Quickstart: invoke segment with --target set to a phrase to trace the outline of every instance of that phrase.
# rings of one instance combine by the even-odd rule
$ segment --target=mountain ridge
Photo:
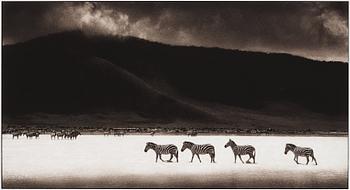
[[[79,30],[52,34],[16,44],[3,46],[3,114],[14,113],[29,113],[38,111],[57,112],[79,112],[89,110],[100,110],[95,107],[110,107],[117,110],[130,110],[141,114],[145,117],[193,119],[218,121],[213,115],[197,108],[191,101],[195,100],[199,106],[201,102],[211,102],[229,106],[239,107],[255,110],[263,110],[271,102],[291,102],[313,112],[335,115],[347,113],[347,71],[348,63],[316,61],[298,56],[280,53],[250,52],[217,48],[177,46],[163,44],[133,37],[88,36]],[[103,68],[94,66],[95,62],[107,62],[119,68],[116,77],[121,79],[111,81],[104,79],[106,72],[96,71]],[[143,89],[149,87],[153,89],[151,95],[156,102],[151,103],[147,97],[150,91]],[[122,70],[135,77],[126,77],[122,74]],[[143,90],[136,91],[137,85],[141,85]],[[98,91],[105,91],[107,95],[98,94]],[[86,89],[90,89],[92,94],[84,93]],[[119,102],[115,105],[111,106],[114,101]]]
[[[80,30],[68,30],[70,31],[65,31],[54,33],[50,33],[46,35],[37,37],[27,40],[24,41],[11,44],[4,44],[3,47],[6,47],[18,45],[39,40],[40,39],[44,39],[52,36],[67,35],[71,35],[76,37],[81,36],[83,36],[87,38],[95,38],[93,37],[101,38],[105,38],[123,41],[136,41],[144,43],[151,43],[155,45],[186,48],[199,48],[213,50],[225,51],[241,53],[249,53],[269,55],[278,56],[288,56],[293,57],[297,59],[304,59],[312,61],[327,63],[342,64],[346,64],[349,62],[339,61],[335,61],[319,60],[305,57],[298,55],[288,53],[280,52],[270,52],[256,51],[248,50],[232,49],[213,46],[213,47],[202,46],[188,45],[176,45],[164,43],[136,37],[134,36],[130,36],[114,35],[114,36],[106,34],[87,34]]]

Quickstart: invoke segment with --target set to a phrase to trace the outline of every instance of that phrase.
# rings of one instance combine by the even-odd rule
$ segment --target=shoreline
[[[315,133],[307,134],[292,134],[282,133],[266,134],[262,134],[254,133],[256,134],[244,133],[229,133],[231,134],[225,133],[198,133],[197,135],[193,136],[188,135],[184,134],[174,133],[157,133],[153,135],[152,135],[148,133],[127,133],[124,135],[119,135],[109,134],[107,135],[102,132],[81,132],[83,136],[84,135],[112,136],[118,137],[129,136],[180,136],[187,136],[191,137],[200,136],[274,136],[279,137],[277,136],[302,137],[309,137],[307,136],[314,137],[349,137],[349,133],[344,133],[324,134]],[[10,133],[2,133],[2,135],[13,135]],[[40,135],[50,135],[50,133],[43,133]]]

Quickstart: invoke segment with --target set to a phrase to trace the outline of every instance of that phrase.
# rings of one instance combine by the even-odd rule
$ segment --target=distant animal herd
[[[196,144],[192,142],[184,141],[180,152],[184,152],[187,148],[191,151],[192,155],[191,161],[192,163],[194,158],[196,155],[200,163],[201,162],[200,155],[208,154],[211,159],[211,163],[215,163],[215,147],[210,144]],[[173,157],[175,157],[178,163],[178,148],[173,144],[161,145],[151,142],[147,142],[145,147],[144,152],[146,152],[150,149],[154,150],[156,154],[156,163],[159,159],[164,162],[162,155],[170,154],[170,158],[167,162],[171,162]],[[223,146],[226,148],[231,146],[234,156],[234,161],[236,164],[237,155],[244,165],[241,155],[249,155],[249,159],[245,163],[251,163],[250,161],[252,158],[255,165],[255,161],[256,151],[254,146],[248,145],[237,145],[233,140],[229,139],[229,141]],[[286,154],[290,151],[294,153],[294,160],[297,164],[301,164],[298,161],[298,157],[306,157],[307,161],[306,164],[310,163],[309,162],[309,158],[310,156],[317,166],[316,157],[315,159],[313,149],[306,147],[299,147],[293,144],[286,144],[284,154]]]
[[[191,151],[192,155],[191,161],[192,163],[194,158],[196,155],[200,163],[201,162],[200,155],[208,154],[211,159],[211,163],[215,163],[215,147],[210,144],[196,144],[192,142],[184,141],[180,152],[184,152],[187,148]],[[151,142],[147,142],[145,147],[144,152],[146,152],[151,149],[156,153],[156,163],[159,159],[164,162],[162,155],[170,155],[168,162],[172,161],[173,157],[175,157],[178,163],[179,152],[177,146],[173,144],[161,145]],[[229,141],[223,146],[226,148],[231,147],[234,157],[234,161],[236,164],[237,155],[243,164],[244,162],[241,156],[244,155],[249,155],[249,159],[245,163],[251,163],[250,160],[252,159],[254,164],[256,157],[256,149],[251,145],[237,145],[233,140],[229,139]],[[286,144],[284,154],[286,154],[290,151],[294,153],[294,161],[299,165],[298,157],[306,157],[306,164],[310,163],[309,162],[309,158],[310,156],[317,166],[317,162],[312,148],[304,147],[300,147],[293,144]],[[72,139],[70,140],[77,139],[77,137],[82,134],[76,130],[67,131],[63,130],[53,131],[50,133],[50,137],[52,140],[57,139]],[[12,139],[17,139],[21,136],[25,136],[27,138],[33,138],[37,139],[41,133],[36,131],[32,132],[26,131],[17,131],[12,133]],[[126,132],[120,131],[114,132],[114,136],[124,136]],[[189,136],[197,136],[197,132],[193,131],[188,131],[186,134]],[[104,132],[104,137],[112,134],[109,132]],[[154,136],[155,132],[151,132],[150,135]]]
[[[52,139],[77,139],[78,136],[82,134],[80,132],[76,130],[68,131],[60,130],[62,131],[54,131],[50,133],[51,140]],[[19,139],[19,137],[24,136],[28,139],[29,138],[35,138],[35,139],[39,138],[39,137],[41,133],[37,131],[32,132],[26,131],[16,131],[12,133],[12,139]]]

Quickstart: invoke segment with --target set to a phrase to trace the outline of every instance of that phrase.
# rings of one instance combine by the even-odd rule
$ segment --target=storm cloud
[[[9,44],[27,40],[39,36],[59,31],[79,29],[90,35],[97,34],[120,36],[133,36],[153,41],[176,45],[215,47],[255,51],[288,53],[321,60],[333,60],[348,61],[348,2],[343,2],[3,2],[3,44]]]

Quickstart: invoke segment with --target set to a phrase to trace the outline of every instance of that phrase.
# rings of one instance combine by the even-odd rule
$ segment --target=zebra
[[[155,151],[156,155],[156,163],[158,160],[158,155],[160,159],[160,160],[164,162],[164,161],[161,156],[163,154],[170,154],[171,156],[168,162],[172,162],[171,161],[174,155],[178,163],[178,149],[175,145],[171,144],[165,145],[158,145],[152,142],[147,142],[145,147],[144,152],[146,152],[150,149],[153,149]]]
[[[69,139],[77,139],[77,136],[82,134],[78,131],[74,131],[69,134]]]
[[[284,154],[286,155],[289,152],[287,151],[292,151],[294,154],[294,161],[298,164],[299,164],[298,160],[298,156],[306,157],[307,160],[306,165],[309,163],[309,156],[311,156],[313,162],[314,160],[316,165],[317,165],[317,162],[315,156],[314,158],[314,153],[312,148],[304,147],[299,147],[293,144],[287,143],[286,145]]]
[[[119,132],[114,132],[114,136],[124,136],[125,135],[124,131],[117,131]]]
[[[110,134],[110,132],[109,131],[105,131],[104,134],[104,136],[109,136]]]
[[[71,132],[70,131],[66,131],[66,133],[65,131],[63,135],[64,139],[69,139],[70,137]]]
[[[193,161],[194,155],[197,155],[198,158],[201,163],[201,160],[199,156],[199,154],[209,154],[211,158],[211,163],[215,163],[215,149],[213,145],[209,144],[198,145],[188,141],[184,141],[186,142],[183,142],[183,147],[182,145],[181,152],[182,152],[187,149],[191,150],[192,154],[191,164]]]
[[[31,138],[33,137],[38,138],[40,134],[41,133],[35,132],[29,132],[31,133],[27,133],[26,135],[27,139],[28,137]]]
[[[56,132],[52,132],[50,135],[51,139],[55,139],[56,137]]]
[[[57,140],[58,139],[61,137],[61,139],[63,139],[65,134],[63,132],[60,132],[56,133]]]
[[[12,134],[12,138],[13,140],[16,136],[17,140],[21,135],[23,133],[17,132],[16,132]]]
[[[198,133],[195,131],[189,131],[185,134],[187,134],[187,136],[197,136]]]
[[[255,161],[256,151],[254,147],[250,145],[241,145],[243,146],[238,145],[233,141],[230,138],[229,140],[225,145],[224,147],[226,148],[230,146],[234,154],[235,162],[236,164],[237,154],[238,156],[244,165],[243,159],[242,161],[241,155],[249,155],[249,159],[245,162],[248,163],[250,163],[250,159],[253,158],[253,163],[255,163]]]

